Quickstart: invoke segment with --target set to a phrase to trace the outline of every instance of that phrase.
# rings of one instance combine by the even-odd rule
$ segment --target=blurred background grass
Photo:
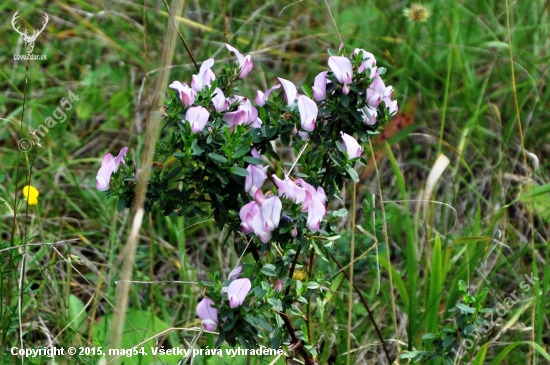
[[[410,21],[402,12],[413,3],[373,0],[274,2],[225,0],[225,11],[221,2],[187,1],[177,23],[197,62],[214,56],[220,63],[229,56],[223,44],[227,41],[254,59],[254,68],[242,93],[249,96],[274,84],[278,75],[298,84],[312,84],[315,74],[326,69],[327,48],[338,49],[342,39],[348,54],[357,46],[375,54],[379,65],[389,69],[385,81],[393,86],[400,106],[416,96],[417,101],[413,125],[398,135],[393,153],[406,185],[399,190],[395,170],[385,158],[379,161],[379,173],[361,182],[357,193],[367,212],[380,182],[388,220],[390,256],[395,292],[391,293],[386,265],[382,262],[378,291],[376,259],[371,253],[356,263],[356,279],[376,315],[391,352],[422,347],[421,337],[426,331],[426,317],[434,316],[440,324],[453,319],[445,310],[458,301],[457,282],[463,278],[474,292],[490,287],[485,306],[491,307],[517,289],[525,273],[540,278],[529,300],[510,309],[501,326],[476,342],[476,347],[458,363],[470,363],[482,343],[493,341],[484,361],[493,361],[507,343],[530,340],[546,348],[550,345],[547,301],[550,275],[544,267],[548,261],[548,178],[550,91],[548,86],[550,1],[525,1],[509,3],[511,28],[506,27],[506,1],[436,0],[422,2],[432,13],[425,23]],[[7,175],[0,188],[5,203],[0,204],[0,226],[5,252],[17,259],[11,244],[33,243],[28,248],[21,319],[18,314],[20,261],[3,267],[1,341],[5,349],[19,344],[18,326],[22,323],[24,343],[40,347],[52,339],[61,346],[104,344],[115,295],[122,250],[128,230],[128,212],[117,213],[115,203],[96,190],[94,180],[102,155],[128,145],[138,162],[143,147],[146,116],[168,23],[166,5],[160,1],[34,1],[30,3],[7,0],[0,4],[0,136],[0,174]],[[130,303],[132,319],[124,339],[127,345],[170,328],[177,328],[157,339],[167,347],[192,343],[196,333],[188,329],[199,324],[194,318],[199,286],[172,281],[195,282],[206,278],[206,271],[230,271],[237,260],[229,245],[224,247],[212,220],[168,218],[154,211],[142,227],[133,280],[162,283],[132,285]],[[348,329],[354,334],[353,363],[385,363],[376,335],[363,307],[357,307],[355,328],[347,329],[345,281],[327,306],[327,315],[315,329],[314,337],[320,340],[320,363],[345,363],[345,337]],[[21,121],[24,132],[45,122],[70,90],[78,96],[64,123],[55,125],[30,154],[18,154]],[[46,54],[47,60],[29,62],[24,118],[25,61],[14,61],[13,54],[25,54],[23,39],[10,27],[13,13],[19,10],[21,29],[39,29],[44,11],[49,15],[49,24],[37,40],[33,54]],[[19,196],[32,163],[32,184],[40,190],[39,205],[31,208],[27,219],[21,214],[12,237],[14,198]],[[436,302],[429,300],[434,235],[442,235],[442,291]],[[440,152],[451,160],[430,198],[443,204],[419,204],[430,171]],[[195,69],[182,43],[178,42],[170,79],[188,82]],[[517,346],[500,364],[545,363],[529,346]],[[510,63],[508,29],[511,33],[517,97],[524,136],[524,149],[519,136]],[[368,213],[360,224],[384,242],[381,216]],[[349,239],[344,235],[337,244],[340,262],[349,263]],[[374,244],[366,234],[356,246],[356,258]],[[194,363],[220,363],[215,357],[200,357]],[[203,335],[197,344],[213,346],[214,339]],[[82,363],[97,363],[93,356],[83,356]],[[335,265],[324,264],[327,272],[337,272]],[[5,350],[1,361],[15,360]],[[384,261],[386,247],[384,243],[378,252]],[[24,214],[24,205],[19,201],[18,212]],[[135,357],[126,361],[148,363]]]

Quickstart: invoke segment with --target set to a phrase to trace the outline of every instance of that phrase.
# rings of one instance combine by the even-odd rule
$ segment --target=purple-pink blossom
[[[202,320],[201,324],[202,323],[207,331],[212,331],[217,327],[218,323],[218,313],[217,309],[212,306],[215,303],[209,298],[205,297],[202,301],[198,303],[196,310],[197,316]]]
[[[297,96],[297,90],[295,85],[291,82],[285,79],[278,77],[280,78],[278,78],[282,85],[285,92],[286,99],[287,101],[287,105],[289,106],[293,105]]]
[[[128,147],[123,147],[115,159],[111,153],[105,154],[102,159],[101,167],[98,171],[96,178],[96,188],[100,191],[107,191],[110,187],[110,180],[113,173],[116,172],[120,164],[120,163],[124,163],[123,159],[127,152]]]
[[[303,130],[308,131],[313,131],[315,127],[315,122],[317,118],[318,114],[318,108],[315,102],[306,96],[301,94],[298,98],[298,108],[301,120],[301,126]]]
[[[260,211],[263,223],[263,228],[268,231],[272,231],[278,227],[280,221],[282,208],[282,203],[279,197],[273,196],[268,198],[262,203],[260,207]]]
[[[235,54],[239,62],[240,69],[241,71],[239,77],[240,78],[242,79],[246,77],[253,67],[253,63],[250,54],[245,57],[235,48],[228,44],[226,44],[227,49]]]
[[[230,280],[234,280],[238,278],[242,272],[243,268],[240,264],[239,266],[235,267],[228,275],[228,279]]]
[[[186,108],[187,108],[193,104],[195,100],[196,94],[196,92],[185,83],[182,83],[178,81],[173,81],[168,87],[176,91],[180,99]]]
[[[212,102],[216,111],[218,112],[222,112],[228,109],[229,105],[222,90],[220,88],[216,87],[214,91],[214,95],[212,99]]]
[[[354,54],[361,54],[363,61],[358,69],[358,72],[361,73],[366,69],[370,69],[371,71],[370,76],[372,77],[374,76],[374,72],[376,69],[376,60],[373,54],[362,49],[357,48],[354,50]]]
[[[320,223],[326,214],[326,208],[324,202],[317,196],[311,196],[309,201],[307,221],[306,220],[306,225],[309,230],[314,233],[318,231],[320,227]],[[306,195],[310,195],[309,191]]]
[[[321,101],[327,98],[326,91],[327,80],[326,77],[328,71],[323,71],[316,76],[314,82],[312,89],[313,96],[316,101]]]
[[[398,109],[398,105],[396,100],[393,101],[389,98],[384,98],[383,100],[390,116],[392,116],[397,113]]]
[[[279,197],[273,196],[266,198],[259,188],[254,195],[255,200],[248,203],[242,207],[239,213],[239,216],[241,220],[241,227],[244,233],[246,234],[254,232],[263,243],[267,243],[272,237],[272,231],[278,227],[280,221],[282,208],[282,203]]]
[[[267,177],[266,171],[268,167],[260,167],[256,165],[250,164],[247,168],[248,174],[245,179],[245,190],[250,196],[254,197],[258,189],[261,188]]]
[[[273,180],[278,188],[278,196],[287,198],[291,200],[295,203],[300,204],[304,201],[306,196],[306,192],[303,186],[297,185],[304,180],[300,179],[295,182],[291,180],[286,176],[284,180],[279,179],[276,175],[272,175]]]
[[[248,234],[255,231],[252,225],[253,218],[259,213],[260,209],[256,201],[251,201],[243,206],[239,212],[239,216],[241,220],[241,227],[244,234]]]
[[[354,137],[345,133],[341,132],[343,142],[349,159],[353,159],[358,157],[360,156],[362,152],[362,148]]]
[[[203,62],[200,68],[198,76],[193,74],[191,84],[192,89],[198,92],[202,91],[205,86],[210,86],[215,77],[214,73],[211,69],[215,62],[213,58],[212,58]]]
[[[337,79],[343,86],[343,93],[348,95],[349,91],[348,84],[352,83],[353,71],[351,62],[348,58],[339,56],[331,56],[328,61],[328,65],[331,69]]]
[[[235,126],[241,124],[250,125],[254,128],[258,128],[262,126],[262,121],[258,117],[258,111],[251,103],[249,99],[245,98],[241,98],[239,104],[237,111],[225,113],[222,120],[226,121],[230,126],[233,130]]]
[[[246,298],[251,288],[251,281],[247,278],[243,278],[241,279],[237,279],[231,282],[227,288],[227,294],[229,299],[230,307],[235,308],[241,306]]]
[[[267,101],[269,96],[272,91],[281,87],[281,84],[276,84],[265,92],[265,93],[259,90],[258,90],[256,94],[255,101],[258,106],[263,106]]]
[[[209,113],[207,109],[201,106],[196,106],[188,109],[185,116],[185,121],[182,122],[186,121],[190,123],[192,133],[197,133],[202,131],[206,125],[209,117]]]

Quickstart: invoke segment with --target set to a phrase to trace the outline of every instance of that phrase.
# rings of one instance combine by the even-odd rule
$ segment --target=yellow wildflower
[[[294,280],[298,280],[302,281],[307,278],[307,272],[304,270],[296,270],[294,271],[292,279]]]
[[[27,201],[28,201],[28,205],[37,205],[38,203],[37,197],[39,196],[39,193],[37,189],[31,185],[28,185],[23,188],[23,194]]]

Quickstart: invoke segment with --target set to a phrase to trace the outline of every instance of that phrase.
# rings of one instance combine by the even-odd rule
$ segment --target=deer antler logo
[[[45,12],[44,16],[44,20],[42,28],[38,31],[34,30],[32,35],[29,36],[27,28],[24,32],[19,31],[19,27],[15,25],[18,17],[18,13],[17,10],[12,19],[12,26],[16,32],[22,36],[25,43],[26,47],[27,54],[31,54],[33,50],[35,42],[39,35],[45,28],[48,22],[49,18]]]

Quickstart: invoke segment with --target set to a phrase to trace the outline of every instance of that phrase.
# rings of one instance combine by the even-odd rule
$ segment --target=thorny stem
[[[284,312],[276,312],[281,316],[289,334],[291,338],[291,344],[290,348],[297,351],[304,360],[306,365],[315,365],[315,363],[311,357],[311,356],[303,346],[302,342],[297,337],[293,327],[286,313]],[[254,243],[252,241],[250,246],[253,256],[256,262],[260,261],[259,253]],[[290,279],[292,277],[294,270],[301,248],[301,246],[299,246],[297,251],[292,265],[290,271]],[[290,290],[290,286],[286,289],[285,295],[289,295]]]
[[[311,295],[308,299],[306,318],[306,322],[309,339],[312,344],[313,342],[313,335],[311,329]],[[315,250],[311,249],[310,254],[308,272],[308,276],[309,280],[311,280],[313,268],[314,255],[314,251]]]
[[[292,280],[293,274],[294,276],[295,267],[297,263],[298,259],[301,249],[301,245],[299,245],[297,250],[295,254],[293,262],[290,269],[289,275],[289,279]],[[290,284],[285,291],[285,296],[289,295],[290,293]]]
[[[353,287],[359,296],[362,303],[366,309],[375,329],[380,340],[385,354],[390,365],[394,362],[390,357],[385,345],[385,342],[374,318],[374,316],[367,303],[365,299],[357,286],[353,282]],[[343,266],[339,263],[332,253],[329,252],[329,255],[349,281],[351,279],[344,269],[343,271]]]
[[[315,363],[308,352],[303,346],[301,341],[298,339],[290,321],[286,313],[282,312],[278,312],[283,320],[288,331],[292,341],[291,344],[291,348],[294,349],[294,345],[297,351],[302,357],[307,365],[315,365]]]

